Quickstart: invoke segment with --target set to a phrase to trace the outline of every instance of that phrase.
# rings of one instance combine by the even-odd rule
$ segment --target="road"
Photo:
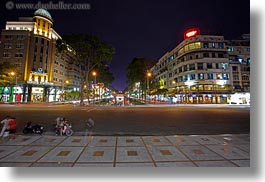
[[[153,107],[83,107],[71,105],[6,105],[0,104],[0,119],[1,119],[8,115],[16,117],[18,122],[18,132],[21,132],[27,121],[31,121],[34,123],[43,124],[46,132],[52,134],[54,121],[57,116],[64,116],[72,122],[74,133],[83,132],[89,132],[84,121],[90,117],[94,118],[95,126],[93,133],[96,135],[181,135],[192,134],[194,135],[205,134],[209,135],[214,134],[241,134],[250,132],[250,106],[230,106],[188,105],[171,106]]]

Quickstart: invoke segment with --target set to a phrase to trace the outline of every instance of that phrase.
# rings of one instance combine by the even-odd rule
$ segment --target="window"
[[[24,49],[24,44],[16,44],[16,49]]]
[[[215,43],[212,43],[212,48],[215,48]]]
[[[226,73],[222,74],[223,81],[224,80],[229,80],[229,75]]]
[[[201,42],[195,42],[194,45],[195,43],[195,48],[198,48],[196,49],[201,48]]]
[[[181,66],[179,69],[179,73],[182,73],[183,70]]]
[[[224,58],[224,54],[220,54],[222,53],[218,54],[218,58]]]
[[[216,57],[215,53],[212,53],[212,58],[216,58]]]
[[[179,77],[178,78],[178,82],[182,82],[183,81],[183,77],[181,76]]]
[[[203,48],[209,48],[209,44],[206,42],[203,43]]]
[[[184,65],[184,72],[187,71],[188,71],[188,66],[186,65]]]
[[[249,80],[249,76],[245,75],[243,75],[242,78],[242,80],[247,81]]]
[[[203,53],[203,57],[208,58],[209,57],[209,53]]]
[[[169,73],[169,78],[172,78],[173,77],[173,73]]]
[[[23,53],[16,53],[15,56],[17,58],[22,58],[23,57]]]
[[[238,71],[238,67],[236,66],[232,66],[232,71]]]
[[[223,70],[227,70],[228,68],[228,63],[221,63],[222,67]]]
[[[190,80],[195,80],[196,78],[195,74],[190,74]]]
[[[204,74],[203,73],[199,73],[198,75],[198,79],[201,80],[205,79],[204,78]]]
[[[197,63],[198,70],[203,70],[203,63]]]
[[[5,35],[5,39],[12,39],[12,36],[10,35]]]
[[[9,43],[5,43],[4,45],[4,49],[11,49],[12,47],[13,46]]]
[[[213,74],[207,74],[207,78],[209,79],[213,79]]]
[[[224,44],[222,43],[218,43],[218,48],[223,49],[224,48]]]
[[[195,70],[195,64],[190,64],[189,66],[189,70]]]
[[[4,52],[3,55],[4,58],[9,58],[10,57],[10,53],[8,53]]]
[[[189,79],[189,75],[184,75],[183,77],[184,81],[187,81]]]
[[[215,69],[219,69],[219,63],[216,63],[215,67],[217,68]]]
[[[222,79],[222,74],[218,73],[220,74],[216,74],[216,79],[220,79],[218,80]]]
[[[233,80],[239,80],[239,76],[237,75],[233,75]]]
[[[212,63],[207,63],[207,69],[212,69]]]

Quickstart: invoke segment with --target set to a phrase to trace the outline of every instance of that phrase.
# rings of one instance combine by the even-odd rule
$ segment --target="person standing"
[[[10,116],[6,116],[4,120],[1,121],[2,126],[3,124],[2,130],[0,134],[0,137],[4,136],[4,132],[7,130],[9,130],[9,123],[11,119],[11,117]]]

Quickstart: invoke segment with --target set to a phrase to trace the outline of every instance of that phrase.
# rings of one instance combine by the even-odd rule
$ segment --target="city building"
[[[150,82],[157,83],[155,88],[152,88],[151,94],[157,96],[150,96],[150,99],[162,97],[157,94],[159,90],[163,89],[167,90],[166,94],[175,100],[173,102],[182,103],[228,103],[233,90],[235,91],[237,88],[241,88],[245,91],[249,91],[249,67],[246,67],[250,61],[249,56],[249,47],[240,47],[236,46],[235,41],[226,42],[224,36],[216,35],[201,35],[199,28],[197,28],[187,30],[184,34],[184,40],[172,50],[164,54],[152,68],[153,80]],[[236,74],[240,75],[240,79],[234,79]],[[229,49],[233,49],[235,51],[229,51]],[[235,52],[242,50],[241,52]]]
[[[60,35],[53,29],[53,20],[49,12],[43,9],[37,9],[35,12],[33,17],[23,17],[16,21],[10,21],[6,22],[6,27],[2,31],[1,35],[0,54],[0,64],[5,64],[10,63],[11,65],[15,65],[16,69],[12,71],[16,80],[13,87],[9,87],[1,86],[0,92],[1,96],[1,102],[48,102],[60,100],[65,88],[70,86],[78,88],[79,86],[79,70],[77,66],[74,62],[74,52],[69,46],[69,49],[60,53],[56,47],[56,43],[57,39],[61,39]]]

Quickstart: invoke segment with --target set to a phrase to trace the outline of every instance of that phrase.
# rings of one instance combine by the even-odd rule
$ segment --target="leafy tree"
[[[142,89],[143,90],[145,89],[146,77],[147,72],[150,70],[153,65],[155,65],[156,62],[157,61],[146,58],[141,57],[143,58],[134,58],[131,63],[127,66],[126,70],[127,82],[129,85],[129,87],[133,86],[134,83],[139,82],[141,83]]]
[[[59,51],[65,50],[68,44],[75,51],[76,55],[76,59],[79,66],[80,76],[80,102],[81,106],[83,104],[84,94],[84,84],[89,85],[89,79],[91,71],[97,66],[98,67],[102,67],[100,66],[108,64],[111,62],[113,54],[115,53],[115,49],[110,45],[104,42],[103,42],[98,38],[96,36],[83,34],[71,34],[73,35],[69,35],[63,36],[63,40],[58,40],[57,42],[58,46],[57,46]]]

